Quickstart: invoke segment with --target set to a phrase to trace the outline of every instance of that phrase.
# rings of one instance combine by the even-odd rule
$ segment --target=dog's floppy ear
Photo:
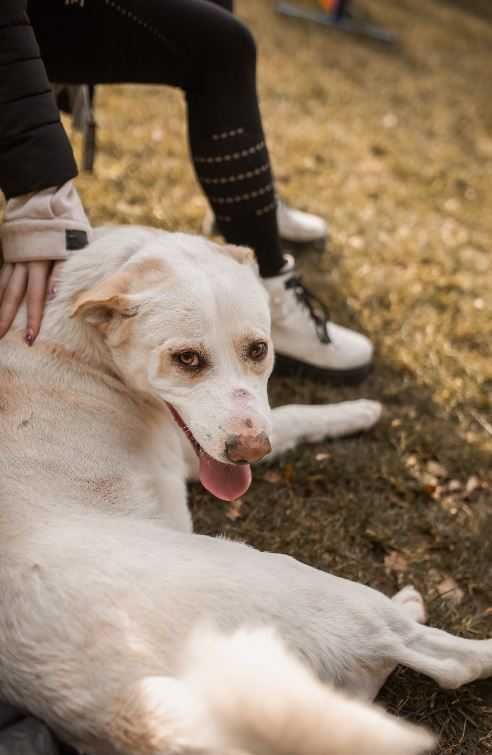
[[[81,317],[94,326],[102,328],[117,314],[123,317],[131,317],[136,315],[138,308],[129,295],[130,281],[131,275],[125,271],[121,271],[99,283],[92,288],[79,294],[74,303],[70,317]]]

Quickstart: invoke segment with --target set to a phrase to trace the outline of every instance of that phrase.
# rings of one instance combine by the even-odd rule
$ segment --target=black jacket
[[[0,0],[0,188],[8,198],[62,184],[76,175],[77,170],[71,146],[60,120],[57,106],[50,87],[38,45],[26,11],[27,0]]]

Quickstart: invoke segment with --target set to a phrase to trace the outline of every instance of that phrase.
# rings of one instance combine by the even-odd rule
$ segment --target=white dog
[[[326,407],[283,407],[270,413],[266,388],[273,361],[266,296],[246,250],[215,245],[197,237],[133,228],[108,231],[66,263],[58,297],[49,307],[38,343],[30,351],[15,330],[0,342],[0,698],[30,710],[81,750],[96,753],[248,753],[256,755],[409,755],[431,748],[432,737],[352,698],[372,699],[395,664],[403,663],[451,687],[492,674],[492,641],[467,641],[421,625],[425,614],[419,594],[407,587],[392,600],[368,588],[312,569],[285,556],[259,552],[239,543],[192,534],[186,499],[186,479],[197,474],[206,489],[229,501],[245,492],[251,480],[249,463],[298,443],[367,429],[379,418],[380,406],[372,402],[352,402]]]

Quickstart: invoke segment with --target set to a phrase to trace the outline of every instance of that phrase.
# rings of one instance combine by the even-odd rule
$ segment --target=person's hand
[[[31,346],[34,342],[39,332],[44,311],[46,298],[54,298],[60,269],[63,262],[43,261],[20,263],[5,263],[0,270],[0,339],[6,334],[15,318],[21,304],[25,297],[27,309],[27,321],[25,335],[25,342]]]

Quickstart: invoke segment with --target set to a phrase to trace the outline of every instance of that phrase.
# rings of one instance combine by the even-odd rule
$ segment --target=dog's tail
[[[289,653],[274,631],[267,629],[240,630],[228,636],[206,626],[193,634],[179,678],[149,677],[142,680],[114,704],[110,736],[121,751],[148,755],[152,753],[199,753],[214,755],[239,752],[254,755],[415,755],[429,751],[434,745],[434,738],[424,730],[401,722],[375,707],[352,701],[317,681],[307,668]]]

